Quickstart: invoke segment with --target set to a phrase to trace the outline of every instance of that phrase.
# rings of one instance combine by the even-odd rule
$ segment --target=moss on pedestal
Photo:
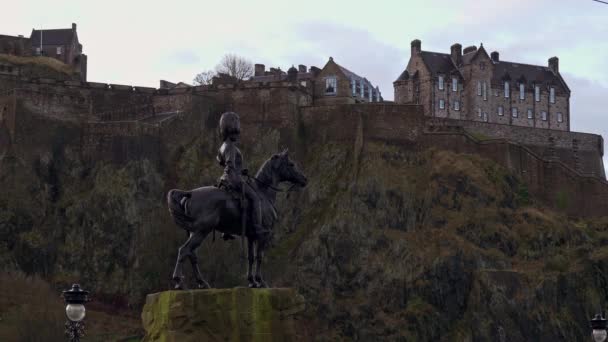
[[[145,341],[284,341],[301,340],[296,317],[305,307],[305,299],[292,288],[257,289],[241,288],[226,289],[197,290],[187,291],[169,291],[148,295],[142,314],[143,325],[146,331]]]

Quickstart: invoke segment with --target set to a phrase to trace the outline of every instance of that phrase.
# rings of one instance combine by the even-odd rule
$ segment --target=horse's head
[[[279,182],[287,181],[292,183],[303,187],[307,185],[307,178],[293,161],[289,157],[287,149],[279,153],[272,156],[271,160],[272,166],[274,171],[278,177]]]

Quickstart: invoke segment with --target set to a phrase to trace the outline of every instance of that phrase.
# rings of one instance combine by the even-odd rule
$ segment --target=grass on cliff
[[[9,55],[7,54],[0,54],[0,61],[20,66],[28,66],[26,65],[37,66],[47,68],[59,72],[70,75],[74,73],[74,69],[70,66],[56,59],[48,57],[38,56],[26,57]]]

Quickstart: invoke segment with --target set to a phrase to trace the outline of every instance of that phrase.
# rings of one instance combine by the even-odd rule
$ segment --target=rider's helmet
[[[223,142],[231,136],[240,134],[240,120],[238,114],[234,112],[226,112],[221,115],[219,126],[221,136]]]

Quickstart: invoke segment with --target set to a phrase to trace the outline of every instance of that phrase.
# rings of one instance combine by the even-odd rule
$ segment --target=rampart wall
[[[528,186],[530,192],[554,208],[574,216],[597,216],[608,215],[608,183],[603,176],[583,174],[558,159],[545,159],[530,146],[508,139],[479,139],[457,124],[460,120],[433,119],[429,122],[429,118],[425,117],[421,106],[408,105],[364,104],[362,105],[342,105],[305,107],[301,109],[300,128],[295,130],[306,136],[315,135],[315,139],[328,140],[339,140],[351,142],[356,150],[367,140],[377,140],[395,143],[406,148],[424,149],[432,147],[462,153],[476,154],[494,161],[521,176]],[[582,133],[573,133],[569,137],[567,132],[561,132],[562,143],[573,137],[583,140],[587,137],[586,148],[592,148],[595,135],[586,135]],[[529,143],[538,138],[526,137],[521,140]],[[601,163],[601,157],[596,147],[596,157]],[[436,126],[444,127],[437,131]]]
[[[605,179],[605,172],[602,159],[603,155],[603,139],[600,135],[585,133],[526,127],[521,127],[505,124],[449,119],[427,118],[427,128],[433,127],[433,130],[442,130],[448,127],[459,127],[481,140],[492,139],[504,139],[524,145],[546,160],[560,161],[581,174],[598,176]]]

